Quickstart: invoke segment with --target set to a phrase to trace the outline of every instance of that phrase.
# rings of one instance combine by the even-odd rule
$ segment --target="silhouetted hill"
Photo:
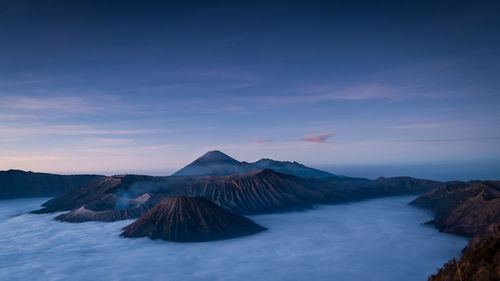
[[[335,176],[333,174],[319,170],[307,167],[297,162],[277,161],[270,159],[262,159],[254,163],[240,162],[219,151],[210,151],[194,161],[190,164],[173,174],[173,176],[198,175],[229,175],[238,173],[242,173],[267,169],[286,174],[293,175],[304,178],[323,178]]]
[[[253,234],[266,229],[256,224],[247,218],[230,213],[207,199],[202,197],[171,197],[162,201],[135,222],[125,227],[122,236],[127,237],[149,237],[153,239],[161,239],[169,241],[184,242],[195,242],[219,240],[243,236]]]
[[[10,170],[6,171],[0,171],[0,199],[5,199],[25,197],[43,197],[56,196],[76,187],[86,184],[93,180],[103,176],[93,175],[62,175],[43,173],[26,172],[19,170]]]

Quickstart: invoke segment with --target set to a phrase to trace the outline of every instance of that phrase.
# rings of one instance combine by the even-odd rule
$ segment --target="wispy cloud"
[[[266,138],[261,138],[263,139],[256,139],[255,142],[260,143],[267,143],[271,142],[271,140]]]
[[[425,143],[444,143],[460,141],[458,139],[444,138],[430,138],[428,139],[422,139],[406,140],[405,142]]]
[[[306,136],[301,138],[299,138],[299,140],[308,142],[321,143],[325,143],[328,139],[334,135],[334,133],[326,133],[322,134],[319,134]]]
[[[101,108],[79,97],[71,97],[59,96],[43,97],[21,96],[5,96],[0,98],[0,108],[5,109],[17,110],[32,111],[39,111],[44,110],[54,112],[94,112]]]
[[[384,128],[393,129],[434,129],[448,127],[449,127],[456,124],[455,123],[447,122],[439,122],[435,123],[421,123],[405,124],[397,125],[387,126]]]
[[[261,104],[279,105],[300,104],[314,104],[329,101],[358,101],[378,99],[387,99],[395,97],[395,90],[389,87],[377,84],[369,84],[367,85],[360,85],[342,88],[330,86],[313,86],[300,88],[297,94],[291,95],[258,96],[238,98],[239,100]]]
[[[89,137],[85,139],[84,143],[88,145],[95,146],[114,146],[128,144],[133,141],[131,140],[133,139],[121,138],[105,138],[93,137]]]
[[[33,126],[26,127],[8,126],[0,127],[0,134],[5,135],[25,136],[28,135],[95,135],[132,135],[154,133],[167,133],[172,131],[164,129],[128,129],[106,128],[100,128],[84,125],[53,125],[33,124]]]
[[[342,88],[333,87],[329,86],[314,86],[303,88],[302,91],[307,93],[311,93],[311,96],[314,102],[326,101],[331,100],[359,100],[380,99],[384,99],[391,98],[395,96],[395,90],[392,88],[384,85],[378,84],[366,84],[364,85],[359,85]]]
[[[30,114],[26,114],[8,113],[0,113],[0,120],[7,120],[11,121],[13,120],[15,121],[19,120],[34,119],[38,119],[38,116],[36,115]]]
[[[37,156],[14,156],[0,157],[0,161],[3,162],[17,162],[36,161],[41,161],[58,160],[63,158],[61,156],[47,155],[39,155]]]

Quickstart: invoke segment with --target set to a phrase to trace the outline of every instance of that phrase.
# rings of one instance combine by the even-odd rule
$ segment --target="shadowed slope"
[[[241,214],[254,214],[298,210],[312,207],[313,203],[333,201],[334,199],[330,191],[322,186],[318,181],[317,186],[312,182],[298,177],[282,174],[269,170],[263,170],[254,172],[225,176],[210,176],[186,178],[187,182],[179,184],[170,184],[167,193],[171,194],[187,196],[202,196],[207,198],[219,205],[233,212]]]
[[[470,184],[457,184],[447,185],[431,191],[414,200],[411,204],[431,208],[436,214],[434,222],[437,228],[445,232],[449,232],[464,235],[471,236],[479,234],[487,230],[488,226],[493,223],[500,223],[500,181],[486,181]]]
[[[253,234],[266,229],[256,224],[247,218],[233,214],[218,206],[205,198],[199,197],[171,197],[163,200],[135,222],[125,228],[121,236],[128,237],[149,237],[153,239],[161,239],[169,241],[184,242],[197,242],[219,240],[243,236]]]
[[[32,213],[47,213],[70,210],[78,208],[95,200],[103,199],[106,195],[114,192],[118,192],[122,193],[127,192],[135,187],[139,183],[149,183],[155,180],[155,177],[134,175],[120,175],[116,176],[98,178],[87,184],[69,191],[42,204],[43,208]],[[137,192],[141,195],[147,192]]]
[[[146,193],[136,198],[131,199],[119,197],[113,194],[106,194],[103,199],[96,200],[84,205],[77,209],[67,213],[57,216],[56,220],[71,222],[102,221],[109,222],[118,220],[131,219],[137,218],[144,214],[160,201],[164,197],[152,196]]]

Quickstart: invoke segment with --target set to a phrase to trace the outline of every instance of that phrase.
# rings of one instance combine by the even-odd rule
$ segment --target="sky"
[[[15,169],[61,173],[131,173],[170,174],[209,150],[219,149],[239,160],[252,161],[265,157],[281,160],[292,160],[348,175],[367,176],[404,174],[423,177],[442,173],[453,179],[500,178],[500,3],[496,1],[144,1],[0,1],[0,170]]]

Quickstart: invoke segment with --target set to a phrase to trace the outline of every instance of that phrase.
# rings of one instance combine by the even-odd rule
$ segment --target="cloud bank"
[[[25,214],[30,210],[35,209],[46,199],[0,200],[0,259],[0,280],[89,280],[89,276],[99,276],[100,280],[292,280],[320,280],[357,281],[361,280],[410,281],[424,280],[466,244],[465,238],[442,233],[421,223],[431,218],[428,212],[406,205],[413,197],[405,197],[387,198],[342,205],[324,206],[305,212],[252,216],[253,220],[270,229],[256,235],[235,239],[205,243],[172,243],[144,238],[130,239],[118,237],[122,228],[133,221],[121,221],[110,223],[95,222],[79,223],[62,223],[52,219],[58,214],[44,215]]]

